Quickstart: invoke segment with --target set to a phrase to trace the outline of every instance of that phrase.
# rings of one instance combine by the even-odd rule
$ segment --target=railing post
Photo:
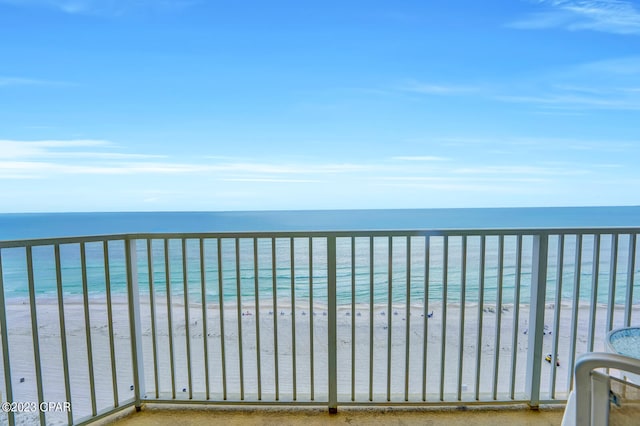
[[[13,397],[10,360],[8,334],[8,333],[5,298],[4,295],[4,288],[2,268],[2,256],[0,250],[0,328],[3,357],[4,375],[6,399],[2,399],[2,393],[0,390],[0,402],[13,402]],[[15,415],[10,409],[7,414],[9,426],[15,426]]]
[[[327,239],[327,268],[328,290],[328,363],[329,370],[328,387],[328,407],[331,414],[337,413],[337,332],[336,291],[336,236],[329,236]]]
[[[544,323],[547,268],[548,244],[548,234],[544,233],[533,235],[532,262],[532,271],[530,289],[530,304],[528,338],[527,372],[526,379],[526,391],[529,398],[529,406],[533,409],[538,409],[540,401],[540,386],[541,376]]]
[[[126,239],[125,246],[127,277],[127,286],[129,309],[129,317],[131,341],[132,363],[135,405],[137,411],[141,410],[141,399],[145,394],[145,384],[144,377],[142,343],[142,332],[140,314],[140,304],[138,280],[137,265],[137,252],[135,239]]]

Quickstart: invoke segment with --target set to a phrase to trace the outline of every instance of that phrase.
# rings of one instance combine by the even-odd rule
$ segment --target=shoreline
[[[36,305],[58,305],[57,295],[36,295]],[[64,295],[63,305],[84,305],[84,297],[81,295]],[[7,306],[16,305],[30,305],[30,297],[8,297],[4,299]],[[100,295],[89,295],[88,300],[89,304],[107,303],[106,293]],[[128,296],[123,294],[111,294],[112,304],[128,304]],[[235,297],[223,298],[224,308],[235,309],[237,304]],[[255,308],[255,300],[252,296],[241,299],[241,307]],[[291,297],[283,296],[276,299],[278,306],[291,307]],[[184,299],[181,295],[172,295],[172,305],[184,307]],[[274,298],[263,298],[259,305],[264,308],[272,307]],[[295,307],[309,307],[308,298],[298,298]],[[139,295],[140,304],[150,304],[149,293]],[[350,301],[336,304],[337,309],[351,309],[352,303]],[[190,297],[189,306],[193,308],[202,306],[201,297],[197,301]],[[365,310],[371,307],[370,303],[359,303],[355,304],[356,310]],[[219,309],[219,302],[207,300],[206,304],[209,309]],[[428,306],[442,306],[442,299],[429,299]],[[590,301],[581,300],[577,303],[579,308],[586,308],[591,307]],[[479,301],[468,301],[463,304],[468,308],[479,307]],[[563,299],[560,305],[564,308],[570,308],[574,304],[569,300]],[[156,295],[155,302],[165,304],[167,299],[164,295]],[[483,306],[496,308],[497,304],[493,301],[484,300]],[[414,302],[409,304],[412,309],[421,308],[425,305],[420,302]],[[515,303],[501,303],[502,308],[514,309]],[[616,303],[613,310],[621,310],[626,308],[626,304]],[[328,308],[328,303],[314,301],[314,306]],[[458,300],[454,302],[447,302],[447,306],[458,307],[462,306]],[[597,309],[608,308],[608,303],[601,302],[596,304]],[[406,303],[392,302],[392,307],[406,307]],[[555,307],[555,302],[545,302],[545,308],[550,309]],[[388,306],[388,302],[380,303],[373,303],[374,308]],[[629,306],[633,310],[640,309],[640,302]],[[531,303],[520,302],[519,307],[528,307]],[[313,299],[323,299],[321,296]]]

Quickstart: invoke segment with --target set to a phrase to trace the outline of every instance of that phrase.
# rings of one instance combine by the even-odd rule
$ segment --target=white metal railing
[[[522,229],[414,231],[288,232],[173,234],[134,234],[0,242],[0,329],[2,341],[4,400],[11,403],[0,421],[13,425],[21,415],[44,424],[51,419],[81,424],[142,403],[271,404],[326,405],[332,413],[340,405],[456,405],[564,402],[572,386],[575,360],[579,354],[602,348],[606,332],[637,319],[637,228],[604,228],[600,229]],[[42,403],[69,402],[72,410],[40,410]],[[33,402],[35,412],[20,412],[29,406],[16,403]]]

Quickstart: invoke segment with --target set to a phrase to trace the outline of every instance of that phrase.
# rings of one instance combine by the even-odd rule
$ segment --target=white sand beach
[[[480,400],[492,400],[495,382],[498,399],[510,399],[513,357],[515,356],[514,399],[522,399],[525,387],[529,310],[527,305],[520,305],[518,322],[514,324],[515,307],[505,304],[498,313],[495,305],[486,304],[480,312],[477,304],[466,304],[464,312],[464,336],[460,347],[460,305],[447,304],[444,366],[441,365],[443,307],[440,302],[429,303],[426,345],[426,376],[423,375],[424,321],[422,305],[411,305],[409,317],[405,305],[394,305],[390,313],[387,305],[375,305],[373,311],[373,367],[369,366],[371,334],[369,305],[340,306],[337,312],[338,384],[339,402],[350,402],[352,397],[352,346],[355,350],[354,400],[363,402],[369,401],[370,373],[373,381],[372,398],[374,402],[387,402],[387,384],[392,402],[405,401],[405,385],[409,402],[422,402],[423,380],[425,376],[426,401],[438,402],[442,391],[444,401],[457,401],[459,380],[462,401],[475,401],[477,389]],[[258,311],[249,303],[241,305],[242,359],[242,387],[240,375],[238,306],[224,304],[224,335],[226,400],[271,401],[280,401],[312,401],[311,346],[313,342],[313,401],[326,401],[328,374],[328,318],[326,306],[316,305],[311,313],[308,302],[295,305],[295,318],[291,304],[279,303],[275,313],[272,303],[261,304]],[[191,374],[191,397],[200,400],[207,399],[204,356],[205,338],[202,305],[192,304],[189,309],[190,367],[187,362],[185,306],[174,302],[171,310],[175,393],[177,399],[189,399],[189,366]],[[14,401],[38,401],[30,317],[28,301],[8,304],[6,308]],[[160,399],[172,399],[172,387],[167,308],[165,300],[158,297],[155,304],[157,360],[154,365],[151,312],[148,299],[140,304],[145,380],[145,394],[148,399],[156,399],[154,369],[157,364]],[[75,420],[91,414],[91,397],[83,302],[65,300],[65,315],[72,407]],[[38,332],[45,402],[66,402],[58,310],[56,301],[38,297]],[[91,341],[96,409],[100,412],[114,406],[107,309],[105,300],[92,299],[90,303]],[[125,298],[113,298],[113,330],[118,400],[122,403],[134,397],[128,309]],[[208,304],[206,310],[209,400],[224,400],[220,312],[217,304]],[[565,399],[569,380],[572,308],[567,304],[561,306],[557,352],[560,365],[556,369],[555,398]],[[543,349],[541,399],[551,399],[552,364],[544,361],[544,355],[552,352],[555,337],[554,306],[550,303],[545,310],[546,331]],[[582,304],[578,311],[577,354],[588,351],[590,308]],[[595,317],[594,350],[603,350],[607,312],[606,307],[598,306]],[[53,424],[66,422],[66,413],[54,412],[46,416]],[[614,328],[623,326],[623,307],[617,307],[614,313]],[[477,362],[479,312],[483,319],[480,358]],[[17,414],[16,419],[26,424],[35,414]],[[496,336],[500,338],[497,374],[495,370]],[[391,360],[388,364],[389,320],[391,324]],[[274,329],[274,324],[277,328],[277,386]],[[260,352],[257,351],[256,326],[259,317]],[[495,330],[498,315],[502,319],[498,335]],[[0,424],[7,424],[7,414],[1,414]],[[514,325],[518,342],[513,349]],[[476,389],[477,366],[481,385]],[[632,314],[636,319],[640,308],[635,307]],[[295,359],[292,332],[295,325]],[[462,370],[459,370],[459,354],[462,354]],[[260,378],[258,374],[258,353],[260,357]]]

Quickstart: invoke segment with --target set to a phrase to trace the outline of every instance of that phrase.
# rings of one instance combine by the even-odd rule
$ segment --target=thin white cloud
[[[591,95],[604,95],[608,92],[599,87],[598,88],[594,87],[579,86],[567,84],[559,84],[554,86],[554,88],[561,91],[572,92]]]
[[[341,173],[363,171],[371,168],[371,165],[350,163],[338,164],[303,164],[305,163],[293,164],[263,163],[243,162],[231,162],[212,165],[212,169],[218,171],[229,172],[271,174],[322,174]]]
[[[526,18],[507,24],[507,27],[516,29],[529,30],[546,29],[564,26],[567,22],[571,21],[572,17],[570,13],[559,11],[553,12],[538,12],[530,14]]]
[[[6,177],[10,171],[13,179],[21,177],[30,178],[47,178],[56,175],[70,175],[75,174],[98,175],[153,174],[173,174],[206,173],[228,182],[306,182],[310,183],[321,182],[317,179],[308,179],[303,176],[319,176],[356,172],[368,170],[374,167],[370,165],[352,165],[344,167],[328,164],[301,164],[294,166],[283,166],[276,164],[210,164],[175,162],[154,162],[126,161],[139,157],[134,155],[123,155],[120,159],[117,154],[94,155],[88,154],[88,158],[92,161],[88,164],[79,164],[75,162],[29,161],[0,161],[0,178]],[[275,176],[286,174],[300,176],[291,178],[263,177],[265,174]],[[59,156],[66,159],[76,159],[81,157]],[[156,157],[149,155],[140,155],[143,159]],[[248,176],[248,174],[263,176]],[[106,160],[96,162],[97,159]],[[122,161],[110,161],[116,159]]]
[[[537,108],[541,113],[566,115],[569,110],[573,115],[591,110],[610,110],[633,111],[640,109],[640,88],[638,84],[640,77],[640,56],[628,56],[572,65],[552,70],[528,79],[511,82],[506,81],[494,86],[475,87],[471,86],[428,84],[412,81],[395,89],[399,91],[430,96],[456,96],[471,95],[480,97],[486,100],[530,105]]]
[[[486,152],[492,147],[504,147],[508,149],[504,152],[513,152],[514,147],[521,149],[526,149],[527,152],[536,151],[542,151],[550,153],[555,153],[565,151],[598,151],[603,153],[616,152],[629,152],[636,147],[640,146],[640,141],[631,140],[627,141],[614,139],[608,140],[593,139],[591,140],[567,138],[541,137],[506,137],[484,138],[463,138],[441,138],[436,140],[446,146],[461,147],[481,147]]]
[[[562,117],[562,116],[573,117],[580,117],[584,116],[589,113],[585,111],[580,112],[568,110],[551,109],[547,110],[542,110],[532,111],[533,114],[545,116]]]
[[[534,104],[544,106],[550,108],[591,109],[620,110],[640,110],[640,99],[635,99],[635,97],[627,98],[614,97],[604,98],[566,94],[546,94],[548,95],[530,96],[525,95],[507,96],[496,96],[495,99],[506,102],[515,103]]]
[[[475,87],[444,84],[428,84],[417,82],[410,82],[400,87],[401,91],[427,95],[441,95],[439,96],[463,95],[478,92],[479,88]]]
[[[434,182],[432,183],[383,183],[382,186],[423,190],[434,190],[452,192],[469,192],[473,193],[478,192],[485,192],[494,194],[499,193],[521,193],[523,187],[519,186],[512,186],[504,184],[484,184],[472,183]]]
[[[107,160],[105,159],[119,160],[153,159],[166,158],[166,155],[95,151],[75,151],[74,148],[114,148],[114,145],[108,141],[100,140],[90,140],[48,140],[32,141],[0,140],[0,159],[70,159]]]
[[[163,155],[116,152],[117,146],[109,141],[89,139],[79,139],[77,140],[42,140],[34,141],[0,140],[0,178],[18,179],[47,178],[58,175],[82,174],[91,175],[102,174],[106,175],[144,173],[183,173],[205,171],[206,167],[196,164],[186,164],[166,162],[158,162],[158,158],[167,158]]]
[[[377,165],[349,163],[299,163],[259,162],[250,160],[234,161],[232,157],[218,158],[209,158],[204,161],[183,161],[166,161],[169,156],[156,154],[119,152],[117,145],[107,140],[89,140],[44,140],[34,141],[0,140],[0,178],[46,178],[59,175],[84,174],[89,175],[160,174],[206,173],[217,178],[229,181],[278,182],[317,182],[317,176],[338,175],[348,173],[357,173],[372,170]]]
[[[253,183],[251,182],[258,183],[321,183],[321,180],[303,179],[293,179],[271,178],[225,178],[221,181],[230,182],[248,182]]]
[[[639,146],[637,141],[602,140],[574,140],[568,139],[563,142],[565,144],[565,148],[569,150],[579,150],[583,151],[587,150],[592,151],[597,151],[603,153],[630,153]],[[558,141],[563,141],[562,139],[558,139]]]
[[[608,169],[621,169],[625,167],[624,165],[620,164],[610,163],[612,164],[598,164],[594,165],[595,168]]]
[[[509,27],[520,29],[537,29],[562,28],[573,31],[582,30],[589,30],[619,34],[640,34],[640,12],[633,2],[624,0],[542,0],[537,3],[546,6],[547,10],[534,13],[523,19],[510,23]]]
[[[416,161],[433,162],[448,161],[449,159],[445,157],[433,156],[395,156],[391,158],[393,159],[391,160],[403,161]]]
[[[103,159],[120,160],[149,159],[154,159],[167,158],[167,155],[149,154],[139,154],[117,153],[95,152],[59,152],[55,153],[48,153],[44,156],[48,158],[57,158],[80,159],[90,159],[99,160]]]
[[[510,82],[504,81],[497,85],[480,87],[430,84],[412,81],[395,89],[396,91],[407,92],[429,96],[456,96],[471,95],[483,98],[485,100],[530,105],[542,113],[548,114],[567,115],[567,111],[574,115],[593,110],[610,110],[633,111],[640,110],[640,88],[638,84],[640,77],[640,56],[627,56],[570,65],[551,70],[528,78]]]
[[[604,60],[596,61],[578,65],[575,69],[570,71],[573,73],[582,73],[590,75],[600,75],[604,74],[609,75],[612,77],[623,77],[627,76],[636,77],[640,74],[640,56],[628,56],[626,57],[611,58]],[[637,84],[637,79],[633,78],[631,81]]]
[[[50,86],[65,85],[69,85],[69,83],[58,81],[16,77],[0,76],[0,87],[19,86]]]
[[[211,169],[206,166],[191,164],[163,163],[152,162],[146,163],[114,163],[106,165],[89,165],[65,164],[36,161],[0,161],[0,176],[3,176],[8,170],[15,179],[19,176],[47,178],[53,175],[117,175],[146,173],[167,174],[203,172]]]
[[[25,142],[30,143],[35,146],[51,148],[57,148],[80,147],[89,147],[108,146],[113,144],[108,141],[104,140],[88,139],[75,139],[73,140],[42,140],[30,142]]]
[[[111,145],[108,141],[98,140],[51,140],[29,141],[7,140],[0,140],[0,159],[5,158],[28,158],[43,157],[57,154],[55,149],[63,149],[74,148],[103,147]]]
[[[384,176],[377,179],[386,182],[415,182],[456,183],[465,182],[469,183],[476,182],[503,182],[506,180],[502,177],[481,177],[477,176],[471,177],[454,177],[432,176]],[[548,178],[532,177],[511,177],[508,182],[518,182],[533,183],[548,182]]]
[[[529,82],[527,88],[512,89],[502,94],[495,94],[491,97],[497,101],[513,103],[526,104],[536,107],[543,111],[566,111],[611,110],[632,111],[640,109],[640,91],[637,83],[640,76],[640,57],[632,56],[579,64],[570,66]]]
[[[486,175],[524,175],[547,176],[553,175],[558,176],[581,175],[588,174],[589,171],[582,169],[571,169],[559,168],[543,167],[523,165],[524,166],[490,166],[468,167],[460,168],[452,170],[452,173],[457,174]]]

